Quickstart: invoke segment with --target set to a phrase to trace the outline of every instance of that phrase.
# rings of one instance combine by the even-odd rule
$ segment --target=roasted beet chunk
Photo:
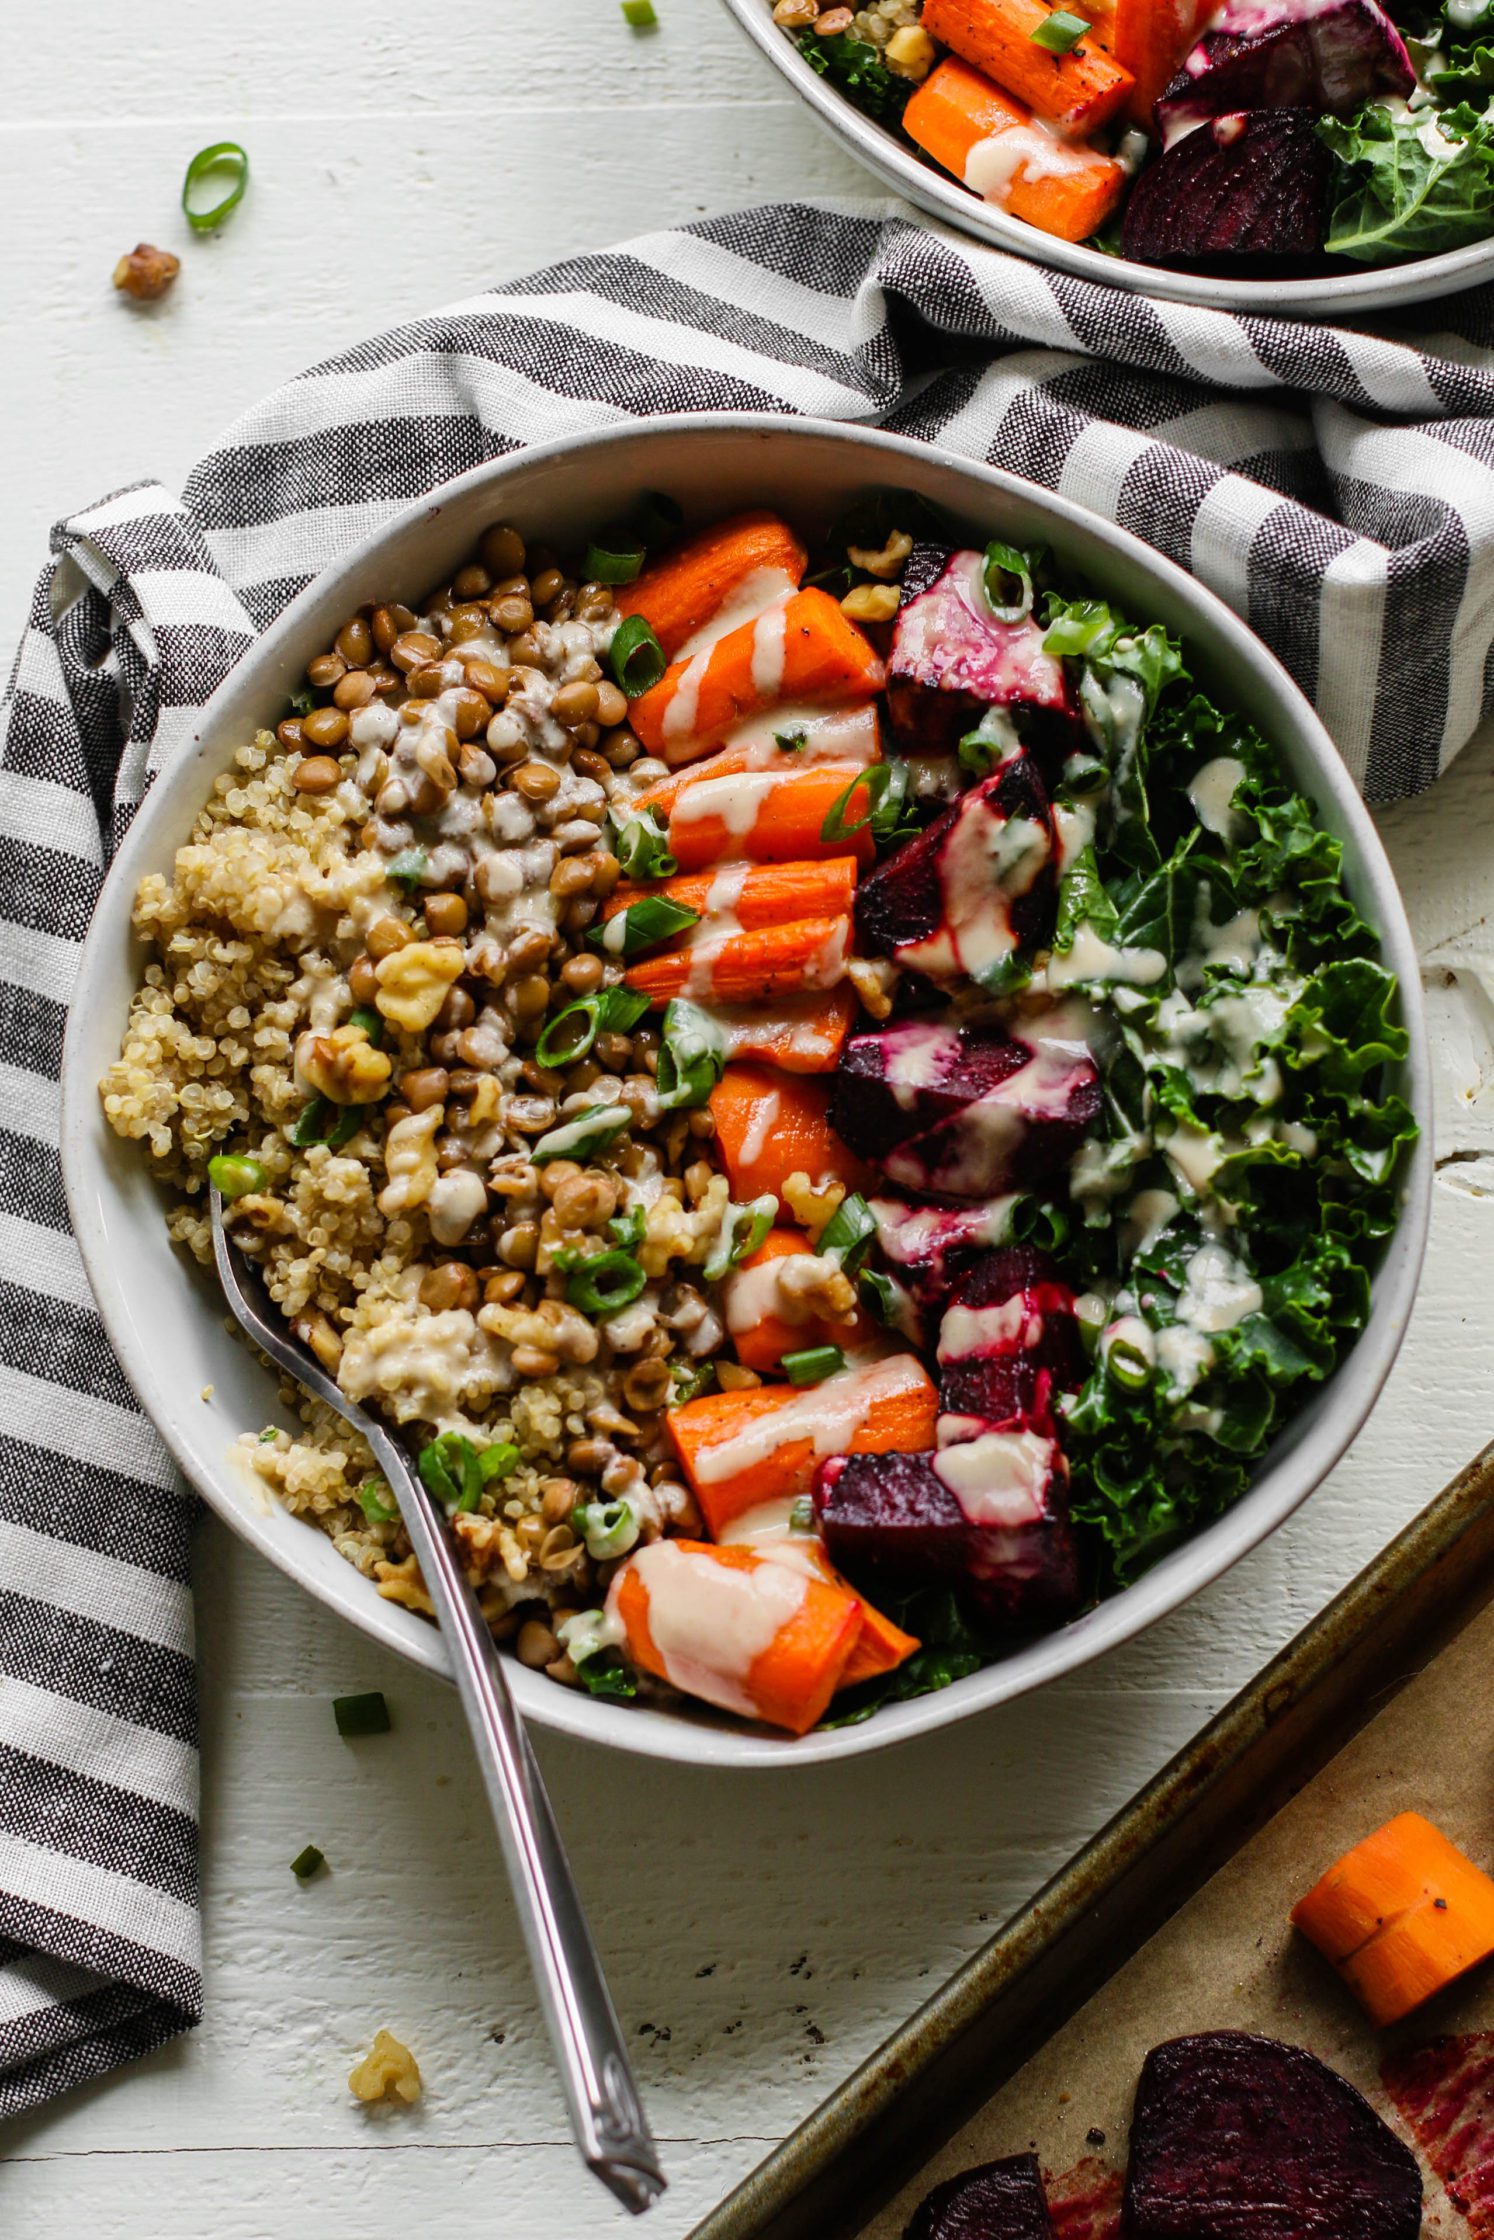
[[[1055,1393],[1078,1388],[1084,1373],[1073,1294],[1044,1255],[1028,1246],[1014,1246],[986,1254],[955,1287],[942,1321],[938,1344],[941,1410],[951,1418],[966,1418],[972,1428],[961,1436],[974,1436],[980,1429],[1028,1426],[1052,1431],[1052,1403]],[[956,1426],[941,1422],[940,1441],[951,1443]]]
[[[1025,2153],[978,2167],[934,2188],[918,2208],[905,2231],[904,2240],[1054,2240],[1037,2158]]]
[[[1049,797],[1032,758],[1018,750],[877,868],[858,886],[854,920],[861,948],[884,954],[940,983],[966,977],[998,984],[1022,949],[1046,944],[1051,939],[1057,895],[1056,842]]]
[[[843,1142],[900,1188],[954,1199],[984,1199],[1032,1184],[1065,1163],[1100,1110],[1098,1075],[1087,1050],[1058,1030],[1047,1033],[1041,1018],[1025,1024],[1021,1042],[996,1030],[907,1023],[882,1033],[854,1036],[842,1053],[831,1098],[830,1121]]]
[[[1149,2053],[1137,2088],[1122,2224],[1125,2240],[1416,2240],[1421,2224],[1422,2183],[1414,2157],[1358,2092],[1308,2051],[1251,2034],[1225,2031],[1179,2038]]]
[[[1405,44],[1378,0],[1332,0],[1312,8],[1238,0],[1211,23],[1155,106],[1157,128],[1167,145],[1208,118],[1241,112],[1292,109],[1348,115],[1374,97],[1410,95],[1417,81]]]
[[[883,1258],[899,1277],[923,1316],[937,1321],[957,1280],[984,1250],[998,1243],[1005,1232],[1009,1209],[1001,1204],[918,1204],[881,1193],[869,1201]]]
[[[1332,158],[1317,135],[1313,113],[1298,108],[1239,112],[1218,116],[1187,135],[1141,173],[1131,191],[1124,218],[1123,247],[1127,257],[1159,265],[1228,264],[1243,258],[1305,259],[1321,252]]]
[[[1072,1611],[1078,1599],[1077,1556],[1067,1516],[1067,1480],[1062,1456],[1053,1439],[1026,1430],[997,1433],[931,1454],[861,1454],[832,1458],[819,1469],[815,1498],[823,1536],[832,1559],[853,1582],[896,1593],[931,1585],[954,1587],[974,1610],[989,1621],[1022,1625],[1053,1622]]]
[[[950,752],[992,707],[1011,711],[1017,737],[1060,759],[1081,734],[1077,705],[1061,661],[1043,652],[1043,628],[1030,616],[1018,624],[997,621],[984,592],[984,553],[964,550],[953,555],[934,584],[903,605],[896,620],[888,664],[887,707],[894,730],[907,748],[928,753]]]

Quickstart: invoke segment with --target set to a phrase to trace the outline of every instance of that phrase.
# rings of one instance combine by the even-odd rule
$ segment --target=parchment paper
[[[1375,2031],[1330,1967],[1287,1924],[1290,1906],[1344,1850],[1398,1811],[1419,1810],[1482,1865],[1494,1860],[1494,1721],[1489,1715],[1494,1669],[1494,1606],[1489,1606],[1103,1987],[864,2230],[863,2240],[899,2240],[911,2211],[933,2183],[988,2159],[1023,2151],[1037,2152],[1060,2202],[1072,2198],[1073,2214],[1058,2219],[1066,2240],[1100,2240],[1115,2227],[1103,2206],[1125,2165],[1128,2119],[1142,2059],[1161,2040],[1202,2029],[1245,2028],[1308,2047],[1364,2092],[1412,2147],[1420,2147],[1380,2082],[1386,2059],[1439,2034],[1494,2029],[1494,1963],[1487,1964],[1390,2031]],[[1423,2232],[1450,2240],[1494,2230],[1476,2211],[1471,2223],[1453,2206],[1422,2155],[1427,2187]],[[1091,2193],[1097,2197],[1092,2220],[1077,2205]]]

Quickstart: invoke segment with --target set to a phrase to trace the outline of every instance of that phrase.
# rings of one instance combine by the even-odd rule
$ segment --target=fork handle
[[[632,2213],[646,2211],[667,2185],[640,2102],[609,1992],[538,1766],[510,1692],[503,1663],[432,1497],[382,1425],[368,1433],[379,1465],[398,1496],[403,1520],[438,1617],[496,1826],[579,2150],[587,2165]]]

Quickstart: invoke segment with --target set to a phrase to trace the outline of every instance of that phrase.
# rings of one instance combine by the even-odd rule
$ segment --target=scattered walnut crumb
[[[141,243],[117,262],[112,275],[114,288],[139,301],[156,301],[171,287],[180,270],[180,260],[173,254],[146,243]]]
[[[422,2082],[418,2066],[412,2053],[386,2029],[380,2028],[367,2055],[353,2069],[348,2078],[349,2088],[359,2100],[368,2103],[392,2097],[411,2105],[421,2096]]]

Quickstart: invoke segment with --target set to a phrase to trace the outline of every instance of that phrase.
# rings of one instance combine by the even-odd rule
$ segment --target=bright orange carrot
[[[659,1008],[679,994],[736,1003],[807,991],[827,990],[843,979],[852,933],[851,919],[844,917],[811,919],[735,932],[702,930],[703,936],[691,944],[630,964],[623,975],[627,984]]]
[[[868,863],[874,854],[874,842],[865,824],[854,835],[828,840],[821,837],[826,818],[865,766],[838,761],[797,769],[700,778],[682,787],[669,814],[669,847],[683,872],[734,859],[776,862],[851,854]],[[864,786],[846,803],[851,823],[865,814]]]
[[[796,1315],[775,1275],[783,1259],[810,1257],[811,1249],[802,1231],[787,1227],[774,1227],[756,1252],[725,1280],[722,1291],[724,1319],[740,1362],[761,1373],[777,1369],[785,1353],[827,1343],[847,1348],[857,1343],[863,1319],[855,1310],[845,1320],[833,1321],[807,1310]]]
[[[1378,2025],[1397,2020],[1478,1962],[1494,1954],[1494,1883],[1429,1822],[1414,1812],[1396,1816],[1337,1861],[1292,1910],[1291,1920],[1331,1961]]]
[[[807,1173],[814,1184],[837,1179],[858,1190],[866,1178],[862,1166],[833,1133],[828,1122],[829,1090],[818,1081],[750,1064],[729,1064],[707,1101],[715,1123],[715,1142],[735,1200],[741,1203],[768,1192],[781,1197],[785,1180],[797,1171]]]
[[[838,1686],[845,1688],[895,1669],[922,1644],[861,1597],[861,1630]],[[854,1593],[835,1568],[822,1542],[816,1535],[794,1532],[770,1532],[760,1537],[751,1530],[751,1515],[728,1527],[724,1545],[747,1544],[767,1560],[780,1562]]]
[[[859,1001],[849,981],[844,981],[831,990],[777,999],[770,1008],[716,1006],[715,1017],[725,1035],[729,1059],[761,1062],[790,1073],[811,1074],[833,1072],[840,1052],[859,1013]]]
[[[1119,164],[1097,151],[1064,142],[1034,125],[1031,113],[968,64],[952,56],[941,62],[907,104],[903,120],[905,130],[933,159],[985,198],[1039,229],[1068,242],[1088,239],[1111,216],[1125,188],[1125,175]]]
[[[704,919],[718,913],[732,919],[744,930],[818,917],[847,915],[853,906],[857,872],[856,859],[847,855],[795,863],[734,867],[723,872],[683,875],[660,882],[622,882],[604,903],[601,917],[605,920],[648,895],[660,895],[692,909]]]
[[[667,819],[683,787],[697,780],[749,773],[794,773],[827,761],[856,768],[881,759],[878,719],[875,704],[867,703],[816,718],[784,735],[804,740],[803,746],[788,751],[777,747],[770,719],[761,737],[741,740],[694,764],[675,771],[638,792],[631,806],[635,810],[650,809]]]
[[[929,35],[986,75],[1038,115],[1079,138],[1094,131],[1126,104],[1134,85],[1130,71],[1108,57],[1097,41],[1083,40],[1067,53],[1056,53],[1038,43],[1032,35],[1054,10],[1043,0],[924,0],[922,23]]]
[[[705,1395],[666,1413],[666,1427],[712,1535],[721,1538],[734,1519],[763,1504],[809,1493],[819,1461],[833,1452],[918,1452],[932,1447],[937,1406],[935,1391],[920,1363],[905,1353],[849,1369],[815,1386],[770,1385]]]
[[[1148,131],[1153,129],[1153,106],[1182,63],[1212,10],[1211,0],[1114,0],[1111,21],[1104,28],[1104,40],[1118,64],[1132,75],[1133,84],[1125,105],[1129,120]]]
[[[882,689],[884,669],[868,639],[825,591],[812,587],[767,608],[765,612],[690,660],[673,662],[658,685],[632,702],[629,721],[637,736],[651,752],[674,764],[696,760],[720,743],[734,725],[766,709],[785,704],[823,705],[864,700]]]
[[[731,600],[751,588],[751,578],[763,576],[764,604],[787,586],[799,586],[807,561],[806,550],[786,523],[765,509],[739,514],[702,531],[649,565],[632,584],[619,587],[614,598],[619,615],[641,614],[651,626],[667,658],[672,659],[696,632],[712,621]]]
[[[861,1603],[849,1590],[768,1562],[748,1548],[660,1539],[630,1558],[612,1581],[607,1606],[624,1627],[627,1654],[645,1670],[706,1702],[804,1734],[823,1716],[861,1635]]]

